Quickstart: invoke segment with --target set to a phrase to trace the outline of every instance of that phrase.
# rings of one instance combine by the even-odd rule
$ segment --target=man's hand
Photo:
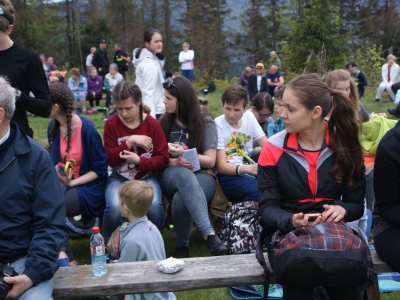
[[[6,296],[5,299],[10,298],[15,299],[17,298],[31,287],[33,286],[33,282],[32,281],[28,276],[24,275],[18,275],[20,276],[10,277],[5,277],[3,278],[4,282],[8,283],[13,285],[13,287]]]

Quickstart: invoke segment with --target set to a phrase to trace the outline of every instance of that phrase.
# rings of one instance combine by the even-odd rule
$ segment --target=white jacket
[[[139,48],[133,50],[133,65],[136,69],[136,83],[141,90],[143,104],[149,107],[151,111],[151,114],[154,118],[156,114],[162,114],[166,111],[164,103],[164,90],[162,85],[165,80],[163,73],[164,60],[161,60],[153,56],[153,55],[148,49],[144,48],[142,49],[138,58],[136,58],[136,54]]]
[[[194,69],[193,58],[194,60],[194,51],[192,50],[188,50],[185,52],[186,51],[181,51],[179,55],[179,61],[181,64],[181,69],[184,70],[190,70]]]
[[[398,64],[394,63],[391,67],[390,72],[390,78],[391,78],[389,83],[392,84],[396,82],[400,81],[400,77],[399,74],[400,68]],[[387,84],[388,84],[388,63],[387,63],[382,66],[382,78],[384,83]]]

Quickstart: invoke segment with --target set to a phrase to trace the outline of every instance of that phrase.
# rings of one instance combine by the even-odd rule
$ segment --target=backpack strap
[[[263,228],[259,236],[259,237],[256,250],[256,258],[264,270],[262,276],[263,274],[264,280],[264,287],[263,300],[268,300],[268,295],[269,287],[271,282],[270,278],[274,275],[273,274],[269,269],[265,260],[264,254],[263,251],[263,246],[269,235],[273,233],[276,229],[270,226],[266,226],[268,227]]]

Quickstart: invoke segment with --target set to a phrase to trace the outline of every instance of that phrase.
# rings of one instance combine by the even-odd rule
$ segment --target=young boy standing
[[[258,201],[258,191],[256,185],[256,178],[258,165],[249,161],[245,158],[253,149],[253,141],[257,142],[259,147],[254,148],[256,153],[260,153],[262,147],[267,139],[262,129],[253,113],[247,111],[248,105],[248,95],[246,90],[242,86],[234,85],[227,88],[222,96],[222,101],[224,110],[224,114],[215,119],[218,135],[218,139],[216,165],[218,172],[217,177],[224,193],[227,197],[236,198],[240,198],[244,201]]]
[[[118,192],[119,198],[119,207],[122,217],[129,219],[129,225],[120,230],[120,257],[119,262],[128,262],[157,260],[164,260],[166,257],[163,239],[157,227],[148,219],[146,215],[152,204],[153,196],[153,189],[147,182],[139,180],[129,180],[120,185]],[[172,300],[176,299],[172,292],[161,292],[163,293],[142,294],[126,295],[124,300],[140,300],[144,299],[165,300]]]

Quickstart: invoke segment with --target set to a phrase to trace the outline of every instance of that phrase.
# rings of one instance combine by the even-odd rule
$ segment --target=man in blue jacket
[[[7,82],[4,78],[0,76],[0,235],[0,262],[2,266],[11,264],[19,275],[14,277],[3,277],[4,282],[13,286],[9,291],[5,298],[24,300],[35,299],[52,299],[52,293],[53,287],[51,279],[58,268],[58,257],[61,245],[66,239],[65,219],[66,215],[64,199],[52,159],[46,150],[29,137],[14,123],[10,122],[18,99],[15,95],[16,91]]]
[[[346,67],[350,73],[352,78],[355,80],[358,90],[359,95],[359,99],[361,99],[363,97],[365,89],[365,87],[367,84],[367,80],[365,76],[361,71],[357,69],[357,64],[353,62],[349,62]]]

